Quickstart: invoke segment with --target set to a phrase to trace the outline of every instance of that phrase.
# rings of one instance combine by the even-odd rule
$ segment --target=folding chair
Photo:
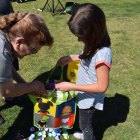
[[[43,12],[46,6],[48,6],[52,13],[52,16],[54,14],[59,4],[61,6],[62,10],[64,10],[64,6],[62,4],[60,0],[47,0],[45,4],[42,9],[38,9],[38,10]],[[57,1],[56,7],[54,1]],[[51,1],[51,5],[50,7],[50,3]]]

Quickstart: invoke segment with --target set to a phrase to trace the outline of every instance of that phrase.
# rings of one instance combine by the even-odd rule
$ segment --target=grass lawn
[[[94,3],[100,6],[104,11],[106,15],[108,28],[112,43],[113,58],[113,62],[112,67],[110,74],[110,83],[106,95],[105,104],[105,108],[103,112],[97,112],[95,123],[96,133],[98,140],[140,140],[140,97],[139,93],[140,89],[140,58],[140,37],[140,0],[122,0],[118,1],[110,0],[103,1],[105,0],[96,1],[98,0],[76,0],[77,3],[90,2]],[[55,40],[53,47],[51,49],[47,49],[47,47],[43,47],[36,55],[28,56],[20,60],[20,69],[19,73],[29,82],[43,75],[43,73],[46,73],[54,67],[57,61],[61,56],[80,52],[82,48],[82,44],[77,41],[77,38],[74,37],[69,30],[67,24],[70,15],[62,15],[57,13],[53,16],[46,9],[42,12],[38,11],[37,8],[41,8],[44,4],[46,0],[38,0],[34,1],[30,0],[30,1],[20,4],[12,3],[15,11],[30,12],[36,13],[41,15],[45,20],[51,33]],[[0,100],[0,114],[5,118],[5,123],[0,126],[0,140],[16,140],[15,135],[20,131],[23,135],[28,136],[33,122],[32,123],[33,117],[32,112],[33,106],[28,97],[22,97],[22,101],[15,105],[8,106],[3,104]],[[71,135],[69,140],[75,140]],[[63,0],[62,3],[64,4],[67,0]],[[51,138],[47,138],[47,140],[51,140]]]

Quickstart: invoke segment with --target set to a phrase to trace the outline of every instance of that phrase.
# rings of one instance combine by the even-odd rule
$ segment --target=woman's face
[[[19,58],[23,58],[25,56],[37,53],[38,51],[42,46],[36,41],[31,41],[31,43],[29,44],[26,43],[23,38],[19,38],[21,39],[18,39],[12,42],[11,43],[13,47],[13,51],[14,55],[15,55]]]

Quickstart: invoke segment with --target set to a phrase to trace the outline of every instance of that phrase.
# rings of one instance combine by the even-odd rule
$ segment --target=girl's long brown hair
[[[104,46],[105,47],[109,47],[111,43],[110,40],[106,25],[106,19],[103,11],[97,6],[93,4],[87,3],[79,5],[78,5],[72,14],[72,15],[69,21],[68,20],[68,25],[72,33],[78,37],[81,38],[85,45],[83,52],[84,53],[79,56],[82,59],[86,59],[94,55],[97,50]]]

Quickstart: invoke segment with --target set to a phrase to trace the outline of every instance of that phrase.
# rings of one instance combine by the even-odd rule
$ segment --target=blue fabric
[[[13,58],[11,54],[11,47],[6,37],[6,34],[0,30],[0,83],[4,83],[11,79],[12,79],[12,64]]]

